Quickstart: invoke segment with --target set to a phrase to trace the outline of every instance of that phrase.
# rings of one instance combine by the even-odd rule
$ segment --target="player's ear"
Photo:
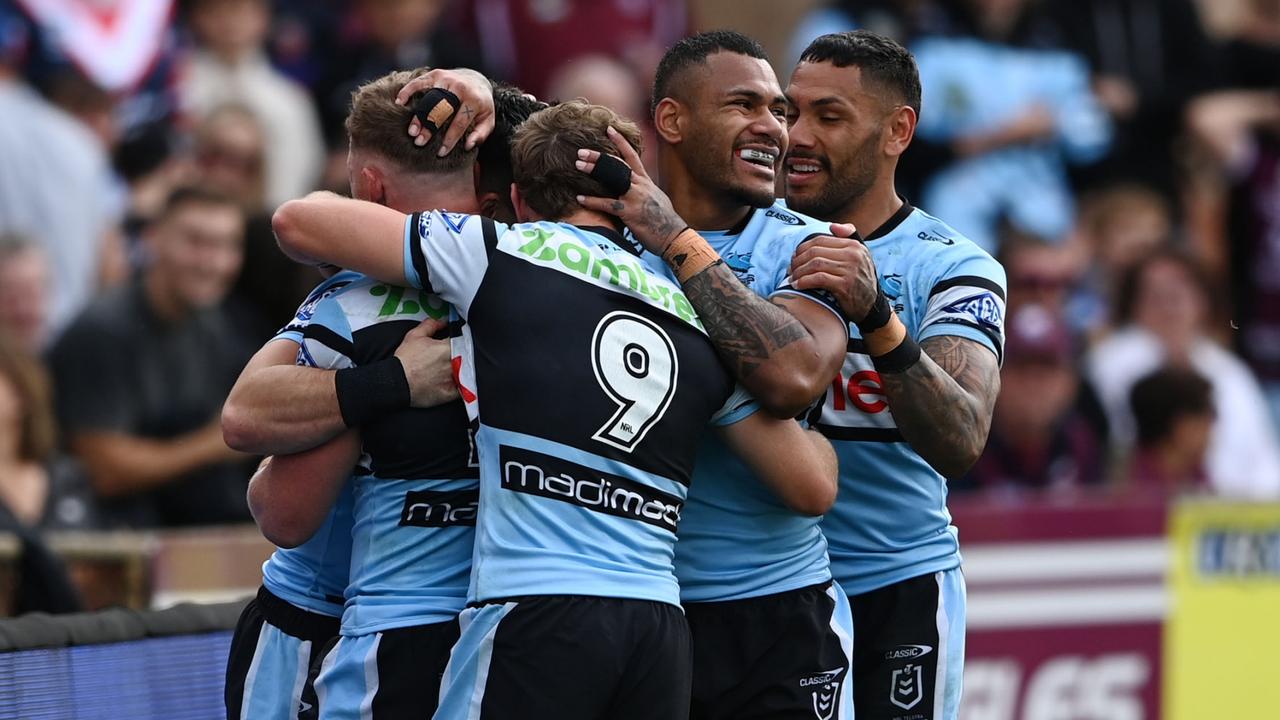
[[[363,187],[365,197],[359,198],[365,200],[383,205],[387,204],[385,183],[381,173],[376,168],[365,166],[360,171]]]
[[[656,132],[663,141],[669,144],[677,144],[683,140],[683,117],[685,109],[677,100],[668,97],[661,99],[655,108],[653,120]]]
[[[884,139],[884,152],[890,156],[899,158],[909,145],[914,135],[917,119],[915,110],[905,104],[894,109],[885,125],[886,133]]]
[[[531,217],[529,209],[518,189],[516,184],[512,183],[510,187],[510,197],[512,206],[514,209],[517,221],[522,222],[532,221],[534,218]]]

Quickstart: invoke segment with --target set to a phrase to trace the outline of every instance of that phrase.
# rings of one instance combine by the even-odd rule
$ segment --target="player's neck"
[[[707,189],[692,178],[672,152],[660,154],[659,186],[668,195],[677,214],[694,230],[703,231],[728,230],[740,224],[753,209],[739,201]]]
[[[886,223],[904,204],[902,198],[897,194],[893,181],[876,183],[868,192],[856,198],[830,218],[821,218],[835,222],[852,223],[863,237],[870,235]]]
[[[475,193],[469,177],[456,176],[437,176],[424,174],[397,185],[396,192],[388,192],[388,205],[399,211],[407,213],[430,209],[449,210],[460,212],[471,212],[475,207]]]
[[[584,208],[580,208],[554,221],[579,226],[597,226],[615,228],[619,224],[616,217],[608,214]],[[539,221],[544,218],[532,218]]]

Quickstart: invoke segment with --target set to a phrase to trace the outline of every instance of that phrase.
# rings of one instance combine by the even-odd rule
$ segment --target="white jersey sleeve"
[[[710,420],[710,425],[721,427],[734,424],[750,416],[759,410],[759,405],[755,398],[741,385],[737,384],[726,401]]]
[[[498,239],[508,228],[482,216],[436,211],[413,213],[406,221],[405,236],[405,276],[411,285],[434,293],[453,305],[464,318],[467,314],[489,265],[489,255],[496,248]]]
[[[976,341],[986,346],[1002,359],[1004,338],[1004,320],[1006,300],[1005,275],[1000,265],[984,253],[972,256],[952,266],[932,283],[916,339],[920,341],[940,335],[953,335]]]

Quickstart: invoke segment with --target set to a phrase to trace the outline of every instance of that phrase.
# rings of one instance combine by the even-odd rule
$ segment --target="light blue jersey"
[[[263,565],[263,584],[273,594],[295,606],[315,613],[336,617],[341,616],[348,579],[351,553],[352,499],[349,485],[342,491],[324,523],[308,541],[292,549],[277,549]],[[322,300],[340,291],[360,276],[350,272],[341,272],[319,284],[305,299],[288,325],[279,331],[273,340],[289,340],[299,345],[303,343],[303,329]]]
[[[698,438],[709,421],[726,425],[749,415],[755,403],[737,396],[689,301],[668,271],[649,269],[615,230],[546,222],[503,225],[478,216],[433,212],[413,215],[406,223],[404,268],[411,284],[432,289],[453,304],[463,321],[458,377],[468,410],[480,423],[476,438],[481,464],[481,503],[470,599],[482,602],[527,595],[582,595],[679,603],[679,593],[673,567],[675,537],[692,472]]]
[[[478,497],[478,475],[467,418],[460,400],[434,408],[403,410],[362,426],[362,464],[351,484],[353,524],[349,580],[341,626],[342,635],[350,637],[391,629],[453,620],[464,605],[470,573]],[[302,330],[300,362],[320,368],[336,369],[369,364],[392,356],[404,335],[426,318],[446,318],[450,309],[440,298],[412,289],[392,287],[361,275],[345,272],[347,283],[318,300]]]
[[[822,407],[817,428],[831,440],[840,461],[840,484],[837,502],[821,522],[828,543],[833,575],[850,597],[917,576],[957,567],[960,563],[957,535],[946,506],[947,483],[903,440],[886,401],[882,384],[855,326],[850,326],[849,354]],[[906,205],[866,240],[886,296],[916,342],[939,336],[957,336],[980,343],[1000,356],[1003,348],[1003,320],[1006,294],[1004,270],[988,254],[935,217]]]
[[[675,559],[682,600],[689,602],[726,601],[778,593],[821,583],[831,579],[826,542],[819,528],[820,518],[801,515],[790,509],[768,488],[715,436],[707,433],[700,444],[694,478],[683,513]],[[787,282],[791,260],[798,246],[809,237],[830,233],[830,224],[797,214],[779,202],[768,208],[754,209],[741,226],[728,231],[699,231],[744,284],[763,298],[781,294],[800,294],[822,304],[839,317],[839,311],[819,297],[789,289]],[[656,264],[663,261],[647,254],[646,259]]]

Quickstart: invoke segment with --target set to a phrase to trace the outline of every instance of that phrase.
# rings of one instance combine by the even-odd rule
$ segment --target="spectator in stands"
[[[1170,496],[1208,489],[1205,463],[1215,418],[1211,384],[1193,370],[1166,366],[1136,381],[1130,393],[1129,402],[1136,426],[1136,448],[1126,479],[1127,487],[1138,493]]]
[[[1264,383],[1275,420],[1280,423],[1280,3],[1275,0],[1247,0],[1244,15],[1232,37],[1221,49],[1221,62],[1217,76],[1221,90],[1195,100],[1188,113],[1188,125],[1198,145],[1206,149],[1211,162],[1205,170],[1209,186],[1218,190],[1218,196],[1207,199],[1216,219],[1225,215],[1229,220],[1217,239],[1217,251],[1227,256],[1232,304],[1241,331],[1238,335],[1239,348]]]
[[[201,184],[236,199],[246,215],[244,266],[234,286],[231,308],[240,324],[256,342],[264,342],[290,318],[296,308],[297,298],[305,296],[316,281],[315,271],[292,262],[280,252],[270,226],[270,214],[264,206],[266,138],[254,115],[242,105],[227,105],[216,108],[196,131],[195,172]]]
[[[105,152],[85,125],[51,105],[19,78],[17,65],[26,45],[23,22],[0,5],[0,117],[5,118],[0,124],[0,232],[19,232],[39,243],[48,258],[55,292],[50,299],[47,333],[54,336],[83,308],[117,264],[119,237],[117,227],[123,203],[115,187]]]
[[[1095,95],[1111,117],[1116,130],[1112,151],[1102,162],[1087,168],[1082,179],[1089,188],[1121,180],[1136,181],[1157,188],[1161,195],[1173,199],[1177,190],[1173,143],[1182,130],[1186,102],[1207,87],[1213,56],[1194,0],[1052,0],[1049,4],[1061,27],[1063,40],[1090,62]]]
[[[564,0],[560,2],[528,2],[524,0],[466,0],[460,4],[462,30],[482,52],[484,65],[494,76],[512,83],[540,97],[547,96],[552,75],[567,62],[589,55],[604,54],[625,62],[635,70],[645,88],[651,87],[652,75],[664,51],[687,33],[689,8],[686,0]]]
[[[17,593],[13,607],[17,613],[32,611],[67,612],[80,609],[80,601],[60,560],[47,549],[36,530],[45,526],[57,526],[56,508],[69,508],[63,501],[75,500],[66,492],[75,481],[66,463],[53,463],[56,438],[47,378],[37,361],[0,333],[0,533],[14,534],[21,544]]]
[[[1076,353],[1069,328],[1061,314],[1041,305],[1023,304],[1010,312],[1006,325],[1005,359],[1001,372],[1002,391],[996,402],[991,433],[985,451],[964,482],[951,485],[956,490],[978,489],[990,493],[1015,493],[1019,491],[1043,491],[1057,494],[1104,481],[1104,441],[1076,405],[1080,385],[1075,363]]]
[[[331,148],[344,159],[346,154],[346,134],[344,125],[350,106],[352,92],[364,83],[396,70],[424,67],[452,68],[457,67],[481,68],[481,58],[476,45],[442,23],[446,0],[354,0],[330,58],[326,71],[314,90],[320,103],[325,136]],[[336,186],[345,186],[345,174],[339,173],[341,180]]]
[[[271,18],[269,0],[195,0],[188,4],[190,26],[198,47],[192,54],[183,86],[184,94],[192,109],[199,115],[206,115],[225,105],[238,104],[249,109],[260,125],[265,141],[264,193],[269,208],[314,189],[323,169],[326,155],[318,114],[305,90],[272,67],[264,50]]]
[[[48,317],[51,287],[47,256],[42,248],[26,235],[0,232],[0,333],[9,337],[31,356],[38,356],[44,349],[48,333]]]
[[[648,97],[634,70],[623,63],[606,55],[588,55],[567,62],[551,77],[545,97],[556,100],[584,99],[590,103],[608,107],[623,117],[636,123],[641,130],[646,167],[656,163],[653,150],[657,145],[648,110]],[[656,173],[656,166],[649,169]]]
[[[1146,186],[1135,184],[1120,184],[1088,194],[1082,201],[1076,235],[1083,253],[1084,273],[1074,299],[1071,320],[1092,337],[1098,337],[1114,326],[1115,320],[1112,315],[1116,302],[1115,293],[1126,273],[1135,265],[1173,240],[1173,218],[1171,206],[1158,192]]]
[[[209,190],[185,187],[176,191],[145,238],[150,260],[136,281],[101,298],[75,321],[49,355],[56,382],[59,417],[71,451],[83,462],[109,522],[138,527],[221,523],[248,520],[244,496],[249,469],[241,456],[224,446],[218,418],[222,402],[249,354],[248,342],[220,305],[241,267],[244,219],[238,206],[228,197]]]
[[[1218,420],[1211,434],[1205,468],[1215,493],[1250,498],[1280,498],[1280,447],[1260,386],[1246,364],[1207,336],[1210,318],[1214,316],[1214,294],[1196,262],[1177,250],[1164,250],[1149,257],[1130,270],[1120,286],[1117,317],[1123,326],[1095,346],[1085,358],[1085,371],[1107,411],[1116,445],[1132,449],[1135,437],[1134,422],[1129,406],[1130,391],[1138,379],[1164,365],[1193,369],[1211,383]]]
[[[923,185],[921,203],[994,254],[1000,222],[1007,221],[1018,230],[1052,240],[1061,239],[1071,228],[1075,209],[1064,162],[1093,162],[1107,151],[1111,129],[1105,112],[1089,88],[1088,68],[1080,57],[1049,42],[1047,27],[1030,0],[966,0],[960,7],[969,32],[963,35],[922,37],[912,45],[920,69],[924,106],[931,108],[921,116],[915,144],[928,144],[939,168]]]

